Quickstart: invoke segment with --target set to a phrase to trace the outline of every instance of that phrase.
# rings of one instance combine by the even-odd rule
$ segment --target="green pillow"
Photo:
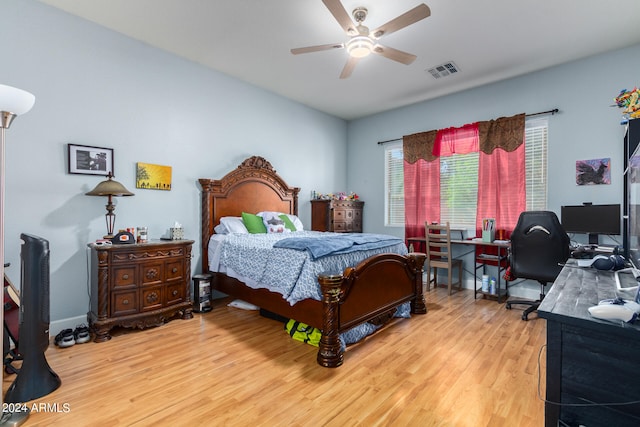
[[[245,226],[250,234],[255,234],[266,233],[267,231],[262,219],[262,218],[254,214],[250,214],[248,213],[242,212],[241,216]]]
[[[291,231],[297,231],[296,227],[295,226],[288,216],[286,214],[282,214],[278,216],[280,217],[279,218],[283,220],[285,225],[285,228],[289,229]]]

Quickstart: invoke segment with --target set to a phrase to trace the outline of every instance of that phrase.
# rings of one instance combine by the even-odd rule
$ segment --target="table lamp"
[[[115,213],[114,214],[115,207],[112,201],[112,197],[129,196],[135,195],[129,191],[120,183],[112,179],[113,177],[110,171],[107,180],[101,182],[92,190],[85,195],[96,196],[108,196],[108,202],[106,206],[107,212],[105,215],[107,228],[107,235],[104,236],[105,239],[110,239],[114,237]]]

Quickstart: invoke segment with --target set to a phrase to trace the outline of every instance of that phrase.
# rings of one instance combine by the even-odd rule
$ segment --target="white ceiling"
[[[431,16],[380,40],[381,44],[417,55],[416,61],[407,66],[376,55],[370,55],[359,62],[350,78],[342,80],[338,78],[348,56],[344,49],[296,55],[290,53],[290,48],[345,42],[348,38],[321,0],[39,0],[45,3],[92,21],[111,29],[317,109],[345,119],[353,119],[527,73],[595,54],[640,43],[640,0],[424,0],[431,10]],[[355,7],[364,6],[370,12],[364,24],[373,29],[418,5],[421,0],[342,0],[349,15]],[[425,70],[449,61],[455,62],[461,72],[444,78],[434,79]]]

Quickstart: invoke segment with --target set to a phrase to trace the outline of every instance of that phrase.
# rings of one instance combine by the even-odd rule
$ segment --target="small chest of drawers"
[[[116,326],[143,328],[159,325],[178,315],[185,319],[193,318],[190,293],[191,251],[193,240],[177,240],[175,241],[155,241],[139,244],[107,245],[89,244],[92,256],[91,265],[91,310],[88,314],[88,321],[95,334],[95,343],[110,340],[110,330]]]
[[[348,232],[363,232],[363,210],[364,202],[357,200],[312,200],[312,230],[317,231]]]

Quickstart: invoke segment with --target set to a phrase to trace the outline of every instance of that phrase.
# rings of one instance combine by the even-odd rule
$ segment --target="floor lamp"
[[[5,195],[5,132],[10,126],[15,117],[28,112],[33,107],[35,100],[35,95],[20,89],[4,85],[0,85],[0,277],[4,278],[4,242],[5,238],[4,227]],[[21,425],[28,417],[28,412],[7,412],[2,414],[0,421],[0,425]],[[0,317],[4,322],[4,301],[0,305]],[[0,329],[0,341],[4,341],[4,327]],[[0,406],[3,407],[4,399],[4,395],[0,391]],[[2,379],[2,372],[0,379]]]

